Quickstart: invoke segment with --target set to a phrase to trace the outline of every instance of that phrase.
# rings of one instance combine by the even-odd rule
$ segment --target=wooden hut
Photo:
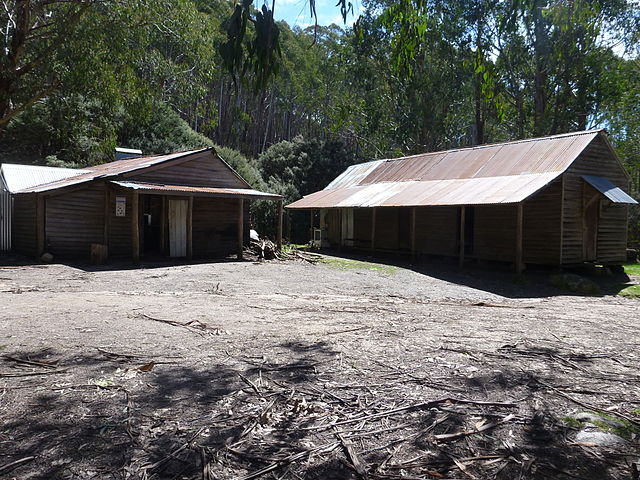
[[[322,245],[378,252],[457,256],[461,264],[467,259],[491,260],[512,262],[520,272],[526,264],[564,265],[591,262],[605,264],[622,264],[626,258],[628,204],[638,203],[623,191],[629,186],[629,178],[602,129],[587,131],[382,160],[351,166],[325,188],[287,206],[291,209],[304,209],[321,212]]]
[[[243,246],[249,239],[249,204],[251,200],[263,199],[276,201],[282,209],[282,196],[253,190],[212,148],[155,156],[128,158],[83,169],[69,178],[20,189],[13,193],[12,250],[30,256],[39,256],[47,252],[58,258],[92,259],[103,262],[108,257],[130,257],[137,263],[141,256],[162,257],[208,258],[223,256],[236,252],[241,258]],[[281,221],[278,225],[278,242],[281,242]]]

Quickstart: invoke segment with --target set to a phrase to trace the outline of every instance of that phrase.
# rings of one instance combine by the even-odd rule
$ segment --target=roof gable
[[[123,176],[129,176],[138,173],[166,168],[175,164],[189,161],[192,156],[208,151],[219,160],[243,185],[249,186],[247,182],[243,179],[225,162],[220,158],[212,147],[202,149],[171,153],[171,154],[129,158],[89,167],[77,170],[78,174],[73,177],[41,184],[21,189],[17,193],[40,193],[64,188],[85,183],[99,179],[112,179]],[[173,183],[179,182],[179,177]]]

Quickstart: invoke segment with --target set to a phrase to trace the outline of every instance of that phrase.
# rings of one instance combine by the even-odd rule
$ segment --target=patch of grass
[[[398,267],[375,263],[341,258],[321,258],[320,262],[333,268],[348,270],[348,269],[363,270],[374,270],[382,273],[393,274],[398,271]]]
[[[640,263],[636,263],[632,264],[628,264],[624,265],[624,269],[626,274],[629,275],[640,276]]]
[[[625,297],[630,298],[640,299],[640,285],[631,285],[621,290],[618,294]]]
[[[590,411],[586,412],[601,417],[604,421],[593,420],[589,422],[596,426],[601,432],[611,433],[628,440],[632,439],[634,434],[638,435],[639,431],[638,427],[631,422],[623,418],[618,417],[600,412]],[[567,416],[562,419],[568,426],[579,428],[582,426],[583,422],[570,416]],[[605,420],[609,420],[615,422],[615,424],[606,422]]]
[[[630,412],[635,415],[640,415],[640,408],[637,408],[633,410]]]
[[[581,428],[582,424],[582,422],[570,416],[566,416],[562,418],[562,421],[569,426],[577,429]]]

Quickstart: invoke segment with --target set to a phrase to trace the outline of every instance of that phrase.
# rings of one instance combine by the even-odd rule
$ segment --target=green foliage
[[[266,187],[259,170],[256,161],[247,157],[238,151],[227,147],[215,146],[215,149],[219,156],[227,163],[254,189],[263,191]]]
[[[336,141],[305,140],[300,136],[291,141],[284,141],[273,145],[259,156],[259,168],[263,178],[267,179],[267,184],[271,191],[283,195],[287,203],[298,199],[305,195],[323,188],[349,165],[358,162],[356,156],[345,148],[343,143]]]
[[[118,132],[118,144],[142,150],[145,154],[160,153],[168,153],[176,151],[195,149],[214,145],[210,139],[194,131],[178,114],[165,104],[157,103],[143,116],[126,113],[122,118]]]

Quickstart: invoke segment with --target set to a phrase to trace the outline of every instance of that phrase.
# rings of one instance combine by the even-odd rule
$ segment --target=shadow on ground
[[[419,274],[509,298],[536,298],[556,296],[581,296],[585,295],[556,287],[550,284],[550,277],[559,273],[577,274],[586,278],[597,285],[599,292],[591,295],[596,296],[617,295],[620,291],[633,284],[627,274],[621,273],[607,275],[593,274],[598,270],[580,266],[571,268],[567,267],[561,270],[556,267],[530,266],[521,276],[514,273],[512,265],[502,262],[482,262],[468,261],[462,269],[458,266],[457,259],[435,256],[423,257],[412,263],[408,258],[395,255],[382,255],[374,257],[334,251],[330,251],[326,253],[339,258],[367,262],[373,262],[414,271]]]
[[[338,396],[325,391],[326,381],[344,382],[343,373],[322,367],[335,359],[338,352],[328,342],[284,342],[277,345],[271,359],[254,355],[232,356],[224,353],[210,360],[152,359],[114,352],[68,352],[45,349],[19,352],[19,358],[32,364],[16,363],[15,357],[1,359],[2,372],[16,374],[34,372],[40,375],[5,378],[5,394],[15,410],[0,423],[0,474],[17,478],[184,479],[239,478],[275,464],[272,472],[264,472],[264,478],[359,479],[350,466],[353,461],[335,434],[363,436],[352,444],[372,478],[390,478],[383,467],[390,461],[404,461],[412,455],[420,457],[419,467],[404,468],[413,475],[424,475],[426,471],[436,472],[431,478],[463,478],[460,465],[474,478],[521,479],[571,478],[598,479],[619,478],[608,464],[567,440],[568,429],[545,407],[543,383],[558,382],[552,371],[544,378],[515,366],[466,378],[451,377],[451,387],[463,387],[468,398],[521,398],[533,413],[528,416],[521,407],[514,423],[452,442],[434,440],[433,435],[464,431],[474,422],[501,419],[509,412],[499,408],[453,404],[445,408],[415,408],[398,415],[325,429],[322,424],[374,414],[407,402],[384,385],[372,397],[364,387]],[[490,454],[504,459],[491,469],[482,468],[468,459]],[[520,352],[545,358],[568,353],[554,349],[532,349]],[[317,447],[321,450],[290,462],[291,456]],[[371,373],[360,382],[380,382]],[[30,459],[10,469],[5,466],[21,459]],[[322,447],[333,446],[331,451],[322,451]],[[400,448],[408,450],[403,459]]]

